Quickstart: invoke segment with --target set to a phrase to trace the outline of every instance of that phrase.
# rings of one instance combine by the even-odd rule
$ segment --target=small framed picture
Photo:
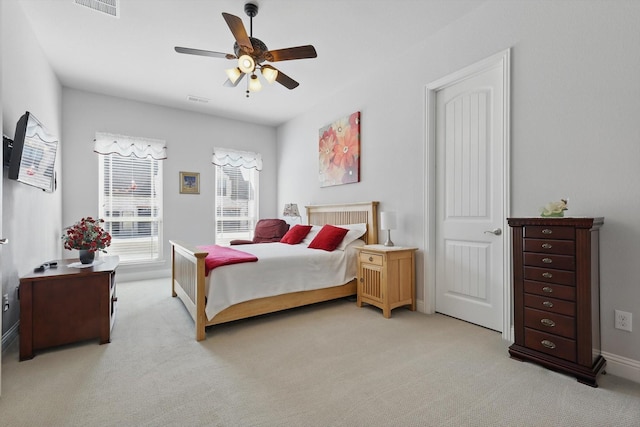
[[[180,171],[180,194],[199,194],[199,188],[200,174],[196,172],[184,172]]]

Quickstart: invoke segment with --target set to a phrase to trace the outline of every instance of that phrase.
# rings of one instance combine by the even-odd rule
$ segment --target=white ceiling
[[[405,58],[415,45],[479,5],[479,0],[257,0],[260,9],[253,21],[253,36],[262,40],[270,50],[309,44],[316,48],[318,58],[274,63],[276,67],[301,84],[292,91],[276,83],[269,85],[263,81],[263,90],[245,98],[246,85],[241,83],[237,88],[222,87],[226,77],[225,70],[236,62],[225,59],[178,54],[173,49],[178,46],[233,53],[233,37],[221,14],[225,12],[241,17],[249,33],[249,18],[244,12],[244,0],[119,0],[120,17],[116,18],[76,4],[74,0],[19,0],[46,55],[63,86],[135,100],[275,126],[282,123],[311,108],[322,99],[333,96],[381,61],[392,61],[403,67]],[[209,99],[208,103],[187,101],[188,95]],[[391,76],[385,84],[396,84]]]

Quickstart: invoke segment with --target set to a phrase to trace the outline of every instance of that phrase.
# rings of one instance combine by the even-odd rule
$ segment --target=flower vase
[[[83,250],[79,250],[79,258],[81,263],[84,264],[90,264],[94,261],[95,255],[95,251]]]

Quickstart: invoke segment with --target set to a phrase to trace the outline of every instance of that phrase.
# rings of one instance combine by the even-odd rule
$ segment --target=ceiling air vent
[[[96,11],[118,18],[119,16],[119,0],[75,0],[75,3],[79,5],[88,7]]]
[[[209,101],[209,99],[192,95],[188,95],[187,98],[190,101],[198,103],[208,103]]]

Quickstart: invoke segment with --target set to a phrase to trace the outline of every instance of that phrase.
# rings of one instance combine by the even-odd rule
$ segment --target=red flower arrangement
[[[73,225],[66,228],[66,232],[62,237],[65,249],[71,250],[75,249],[82,250],[88,250],[91,252],[101,251],[106,253],[105,248],[111,245],[111,235],[99,225],[105,221],[102,219],[95,219],[91,217],[85,217]]]

